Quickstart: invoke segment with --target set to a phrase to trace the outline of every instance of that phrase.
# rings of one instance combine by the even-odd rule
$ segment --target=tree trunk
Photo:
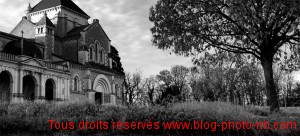
[[[279,99],[278,92],[276,90],[275,84],[274,80],[273,75],[272,61],[273,57],[263,57],[263,59],[261,61],[264,72],[264,74],[266,85],[267,93],[269,101],[270,107],[270,112],[279,112],[279,107],[280,109],[279,103]]]
[[[243,105],[243,104],[240,92],[238,91],[237,90],[238,103],[239,105]]]

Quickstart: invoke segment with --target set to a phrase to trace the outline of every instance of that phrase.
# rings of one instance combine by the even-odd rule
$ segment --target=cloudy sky
[[[95,18],[99,19],[100,23],[112,41],[112,44],[119,50],[124,69],[129,72],[133,72],[138,69],[141,69],[144,77],[158,74],[158,72],[164,69],[170,69],[171,66],[176,65],[192,66],[191,58],[185,58],[181,56],[170,55],[170,51],[161,51],[151,44],[151,34],[150,29],[153,25],[148,19],[150,7],[155,4],[157,0],[72,0],[91,17],[90,22]],[[17,24],[25,14],[24,12],[30,2],[33,7],[41,0],[0,0],[0,26],[0,30],[9,33]]]

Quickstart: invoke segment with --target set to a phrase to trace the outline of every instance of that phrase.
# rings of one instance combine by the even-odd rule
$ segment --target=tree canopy
[[[291,60],[298,58],[298,47],[300,36],[299,18],[300,16],[300,8],[298,0],[159,0],[155,6],[151,7],[149,19],[155,24],[151,30],[153,37],[153,44],[160,49],[169,49],[173,52],[180,55],[195,55],[195,53],[200,53],[211,48],[215,48],[218,54],[218,50],[246,54],[257,59],[261,62],[264,72],[268,97],[271,103],[271,111],[279,111],[278,93],[275,88],[272,65],[275,57],[280,57],[283,52],[281,48],[285,46],[289,48],[292,55]]]

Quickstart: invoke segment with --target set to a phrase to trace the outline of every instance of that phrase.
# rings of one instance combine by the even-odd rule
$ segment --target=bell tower
[[[52,53],[54,53],[54,42],[55,44],[54,37],[54,33],[55,27],[48,17],[47,16],[46,12],[44,15],[38,23],[36,23],[35,32],[35,41],[38,43],[44,44],[45,46],[45,54],[44,58],[48,60],[51,60],[52,56]]]

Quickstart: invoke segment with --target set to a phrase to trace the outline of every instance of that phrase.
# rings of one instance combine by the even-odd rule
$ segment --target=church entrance
[[[9,102],[10,100],[10,92],[12,85],[12,80],[10,76],[10,73],[8,71],[4,71],[0,73],[0,103],[3,102]]]
[[[103,93],[96,92],[95,95],[95,100],[96,104],[102,104]]]
[[[24,98],[25,100],[29,100],[34,101],[36,93],[35,95],[35,84],[34,77],[33,77],[29,75],[26,76],[24,76],[23,79],[23,90]]]
[[[55,85],[54,81],[51,79],[49,79],[46,81],[45,92],[46,90],[45,94],[46,100],[51,101],[54,99],[54,95]]]

